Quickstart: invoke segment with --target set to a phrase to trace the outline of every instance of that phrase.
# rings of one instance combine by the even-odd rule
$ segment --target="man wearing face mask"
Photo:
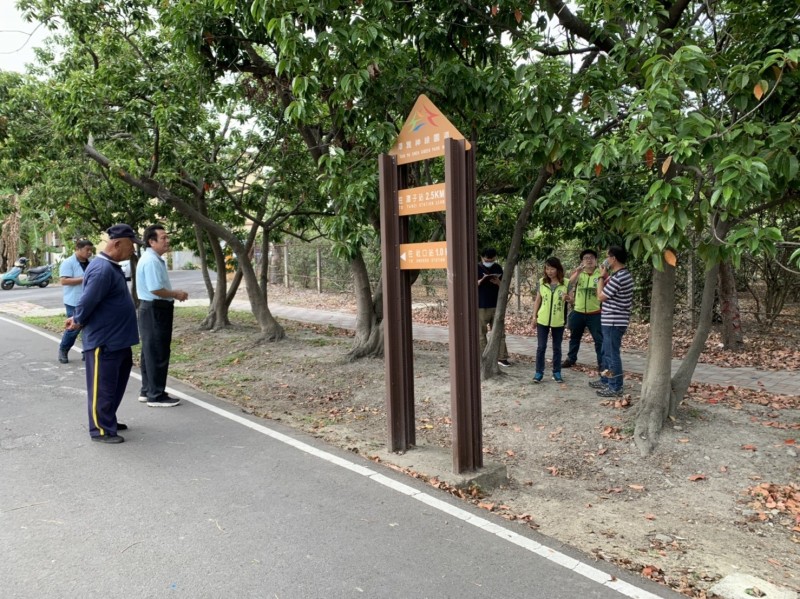
[[[482,251],[481,262],[478,266],[478,295],[479,337],[481,354],[487,345],[487,330],[491,328],[495,314],[499,292],[499,287],[503,274],[503,269],[496,261],[497,253],[494,248],[487,248]],[[498,364],[503,367],[509,367],[508,354],[504,336],[500,341],[500,346],[498,354]]]
[[[602,368],[602,353],[601,304],[597,296],[596,291],[600,275],[597,269],[597,253],[592,249],[584,249],[580,255],[581,264],[572,272],[569,281],[569,286],[571,290],[568,300],[572,307],[567,324],[570,331],[569,350],[566,358],[562,364],[562,368],[569,368],[576,363],[584,331],[588,328],[593,339],[598,367],[598,373]]]

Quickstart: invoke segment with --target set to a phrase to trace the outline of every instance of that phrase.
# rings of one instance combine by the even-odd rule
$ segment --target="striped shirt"
[[[629,325],[633,300],[634,280],[626,267],[610,275],[603,289],[603,294],[608,298],[602,302],[601,322],[602,326],[612,326],[625,327]]]

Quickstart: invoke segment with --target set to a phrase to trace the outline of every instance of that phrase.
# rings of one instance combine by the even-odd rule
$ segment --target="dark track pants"
[[[92,437],[103,436],[115,436],[117,432],[117,422],[116,413],[124,395],[132,365],[132,351],[130,347],[114,351],[109,351],[99,347],[84,352],[86,359],[86,373],[88,402],[89,432]]]
[[[581,313],[574,310],[570,314],[568,320],[568,326],[570,330],[569,348],[567,358],[573,362],[578,362],[578,353],[584,332],[588,328],[593,339],[598,366],[598,370],[602,370],[602,340],[601,313],[591,314]]]
[[[150,400],[158,400],[167,396],[165,391],[167,380],[170,357],[174,309],[173,302],[162,300],[140,301],[138,313],[139,330],[141,341],[141,359],[140,368],[142,376],[142,382],[141,395],[145,396]]]

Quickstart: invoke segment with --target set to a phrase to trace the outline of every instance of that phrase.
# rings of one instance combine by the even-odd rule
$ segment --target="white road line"
[[[661,599],[659,596],[620,580],[596,568],[517,533],[405,484],[392,479],[376,471],[315,447],[255,422],[170,387],[166,390],[172,395],[260,433],[303,452],[366,477],[376,483],[413,498],[431,507],[516,545],[528,551],[576,573],[632,599]],[[61,342],[59,338],[29,326],[0,316],[0,320],[19,326],[56,342]],[[132,372],[131,377],[141,380],[140,375]]]
[[[622,581],[594,567],[541,544],[531,539],[471,513],[467,511],[403,483],[399,482],[371,469],[317,448],[260,424],[172,388],[167,388],[168,392],[172,395],[265,435],[273,439],[318,458],[369,478],[373,481],[395,491],[413,498],[431,507],[503,539],[604,586],[608,587],[625,596],[635,599],[660,599],[659,596]]]

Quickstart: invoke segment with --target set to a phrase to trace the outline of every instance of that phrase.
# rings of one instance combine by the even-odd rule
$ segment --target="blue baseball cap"
[[[110,239],[130,238],[135,244],[144,245],[143,241],[137,237],[133,228],[126,224],[122,223],[111,226],[107,231],[106,231]]]

